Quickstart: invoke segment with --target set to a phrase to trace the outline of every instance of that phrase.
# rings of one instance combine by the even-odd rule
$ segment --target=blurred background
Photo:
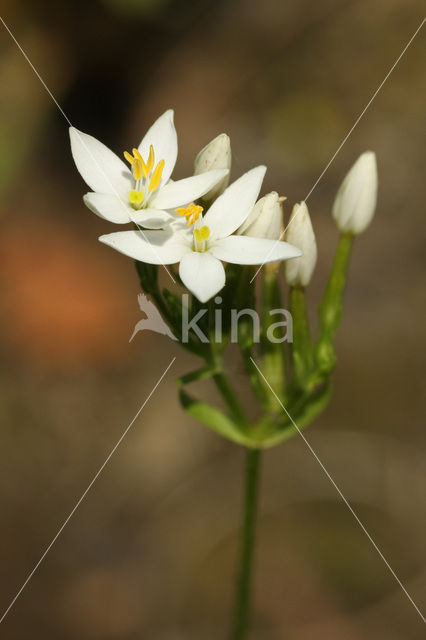
[[[98,235],[117,230],[85,209],[81,198],[87,189],[72,163],[66,122],[5,29],[0,24],[0,141],[1,365],[0,495],[2,511],[0,609],[4,611],[174,355],[175,363],[0,628],[2,639],[215,640],[226,637],[232,603],[238,536],[244,452],[192,421],[180,410],[174,379],[198,364],[164,336],[140,332],[129,345],[128,340],[141,315],[137,304],[138,282],[132,262],[97,242]],[[73,124],[97,137],[118,153],[137,145],[149,124],[172,106],[181,146],[175,177],[190,175],[195,154],[215,135],[227,131],[233,142],[233,178],[260,162],[269,166],[263,192],[274,189],[288,197],[287,209],[304,198],[421,21],[424,7],[421,1],[287,0],[103,0],[64,2],[3,0],[1,15]],[[426,595],[423,430],[424,351],[423,347],[424,188],[425,34],[422,30],[308,200],[319,246],[319,263],[310,291],[312,320],[326,280],[337,238],[329,208],[340,181],[362,150],[373,149],[377,154],[380,182],[378,210],[370,230],[357,240],[351,266],[344,320],[339,335],[334,397],[328,409],[305,434],[420,608]],[[422,621],[299,437],[265,454],[255,578],[254,640],[387,640],[424,638]],[[229,363],[237,385],[244,377],[238,361]],[[194,391],[214,398],[208,384]]]

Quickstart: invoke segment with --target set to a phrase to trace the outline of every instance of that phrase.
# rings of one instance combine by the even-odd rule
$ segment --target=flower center
[[[194,230],[194,235],[197,242],[202,242],[206,240],[207,240],[210,235],[210,231],[208,227],[208,226],[205,225],[200,228]]]
[[[175,212],[179,214],[179,218],[185,216],[188,226],[195,225],[193,232],[193,250],[199,252],[205,252],[207,249],[207,241],[210,236],[210,230],[208,226],[202,224],[203,220],[202,214],[203,210],[202,206],[192,203],[187,207],[182,207],[175,209]]]
[[[207,241],[210,236],[210,230],[208,226],[204,225],[193,230],[193,250],[199,252],[204,252],[208,249]]]
[[[198,219],[200,215],[203,211],[203,207],[192,203],[187,207],[183,207],[175,209],[175,212],[179,214],[179,217],[185,216],[188,226],[193,225]]]
[[[140,153],[135,147],[132,151],[133,155],[124,150],[124,157],[131,164],[133,177],[135,181],[135,188],[129,192],[129,201],[134,209],[138,210],[148,205],[148,201],[154,191],[159,187],[164,169],[165,161],[161,159],[155,166],[155,156],[153,147],[151,144],[147,161],[145,162]]]
[[[133,204],[137,206],[141,205],[143,200],[144,196],[143,192],[134,190],[129,191],[129,201]]]
[[[187,207],[182,207],[175,209],[175,212],[179,214],[179,218],[185,216],[188,226],[196,225],[193,231],[193,250],[199,252],[205,252],[207,249],[207,241],[210,236],[210,228],[206,225],[202,225],[203,218],[202,214],[203,210],[202,206],[192,203]]]

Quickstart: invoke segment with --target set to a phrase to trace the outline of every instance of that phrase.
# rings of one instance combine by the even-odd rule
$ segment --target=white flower
[[[151,126],[137,149],[133,148],[133,153],[123,152],[130,164],[130,168],[116,155],[98,140],[71,127],[70,134],[72,155],[78,170],[92,191],[84,196],[84,201],[88,208],[101,217],[115,223],[126,223],[133,221],[147,228],[161,228],[175,217],[166,211],[195,200],[207,192],[227,174],[227,170],[216,170],[174,182],[169,180],[175,165],[177,156],[177,136],[173,121],[173,110],[168,110]]]
[[[290,242],[302,250],[302,256],[285,264],[285,274],[287,282],[290,286],[300,286],[305,287],[310,283],[317,259],[317,249],[315,237],[309,213],[308,208],[304,201],[299,204],[295,204],[286,230],[285,237],[286,241]]]
[[[172,264],[180,261],[179,273],[183,283],[202,303],[216,295],[225,284],[225,270],[221,261],[238,264],[251,265],[297,257],[301,255],[300,250],[286,243],[273,240],[232,235],[243,223],[251,211],[258,196],[266,168],[260,166],[248,172],[228,187],[222,195],[217,198],[203,217],[200,207],[191,206],[185,215],[193,225],[192,229],[172,226],[164,230],[144,232],[143,236],[135,231],[127,231],[100,236],[100,241],[139,261],[155,264]]]
[[[253,209],[245,221],[238,230],[236,234],[253,237],[266,238],[279,241],[283,227],[282,223],[283,217],[280,199],[277,192],[272,192],[258,200]]]
[[[363,232],[370,223],[373,217],[376,205],[378,180],[376,159],[375,152],[367,151],[361,155],[349,171],[338,190],[333,207],[333,216],[340,231],[356,234]]]
[[[198,175],[214,169],[228,169],[228,174],[209,191],[204,196],[205,200],[212,200],[224,192],[229,183],[229,172],[231,168],[231,148],[229,136],[223,133],[215,138],[202,149],[198,154],[194,163],[194,175]]]

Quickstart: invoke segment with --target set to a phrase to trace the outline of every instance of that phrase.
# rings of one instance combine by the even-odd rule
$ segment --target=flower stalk
[[[289,302],[290,300],[290,310],[293,320],[293,341],[291,345],[291,356],[293,372],[293,382],[296,387],[303,389],[307,384],[314,365],[313,349],[307,309],[305,288],[300,286],[290,287]]]
[[[236,595],[234,624],[230,640],[244,640],[247,636],[250,620],[250,609],[252,585],[253,561],[255,542],[255,528],[258,505],[261,453],[259,449],[246,450],[246,464],[243,511],[241,534],[241,543]]]
[[[270,311],[281,308],[282,304],[281,299],[281,294],[277,271],[265,268],[262,280],[262,327],[261,346],[262,356],[261,360],[263,373],[279,398],[284,398],[286,386],[285,371],[285,351],[281,342],[274,342],[270,340],[269,331],[274,330],[277,334],[279,330],[272,328],[275,321],[270,314]],[[279,412],[281,408],[279,403],[275,396],[270,391],[262,377],[261,382],[265,392],[264,408],[268,410]]]
[[[316,360],[320,371],[323,375],[331,373],[335,366],[336,362],[336,357],[334,347],[334,339],[341,322],[343,310],[343,300],[354,237],[351,233],[342,233],[340,236],[334,258],[329,280],[324,293],[319,309],[320,328],[318,341],[316,347]]]

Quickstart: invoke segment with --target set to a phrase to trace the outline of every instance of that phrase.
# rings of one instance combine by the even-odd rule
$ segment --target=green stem
[[[294,383],[299,387],[303,388],[307,379],[313,368],[313,352],[306,301],[305,289],[302,287],[290,287],[290,310],[293,320],[293,341],[291,347],[291,353],[293,368]]]
[[[252,361],[253,355],[252,349],[248,346],[243,346],[239,344],[241,353],[247,374],[254,394],[260,406],[264,407],[268,406],[268,393],[270,393],[269,389],[266,388],[264,382],[255,366],[254,366]]]
[[[231,636],[232,640],[246,640],[249,626],[250,601],[255,529],[259,484],[261,451],[257,449],[247,449],[244,506],[241,536],[241,547],[236,599],[234,624]]]
[[[213,380],[231,412],[234,419],[239,423],[241,427],[249,428],[249,422],[240,402],[233,388],[226,375],[222,371],[218,371],[213,374]]]
[[[269,383],[274,389],[279,398],[283,399],[285,391],[285,360],[284,343],[276,342],[267,333],[276,322],[270,314],[270,311],[282,308],[281,295],[277,271],[265,267],[262,280],[262,305],[261,309],[262,319],[262,337],[261,341],[262,363],[262,370]],[[269,392],[268,386],[266,385],[266,392],[267,402],[265,408],[274,411],[280,410],[280,406],[279,402],[275,396]],[[282,336],[273,336],[277,339]],[[263,386],[265,386],[263,378],[262,379]]]
[[[330,373],[333,369],[335,365],[336,359],[334,351],[333,341],[339,327],[341,321],[343,309],[343,299],[354,236],[350,234],[341,234],[334,258],[330,276],[320,307],[320,327],[319,338],[316,347],[316,358],[320,371],[324,373]]]

